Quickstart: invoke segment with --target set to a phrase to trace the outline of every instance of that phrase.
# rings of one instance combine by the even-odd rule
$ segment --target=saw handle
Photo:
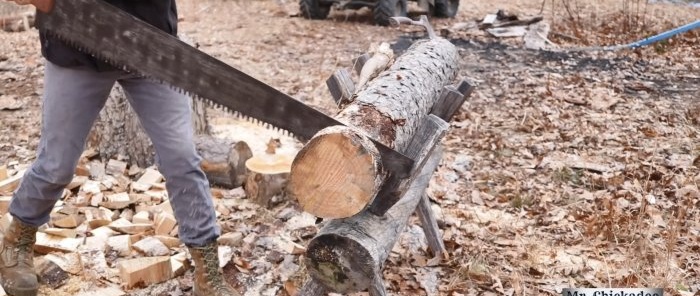
[[[30,3],[35,6],[38,10],[44,13],[48,13],[52,10],[54,3],[55,0],[31,0]]]

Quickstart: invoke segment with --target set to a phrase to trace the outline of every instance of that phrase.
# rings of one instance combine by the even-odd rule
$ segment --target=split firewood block
[[[0,220],[0,231],[4,234],[8,228],[11,223],[13,219],[12,215],[9,212],[4,214]]]
[[[147,237],[137,242],[132,245],[133,249],[134,249],[149,257],[162,256],[170,255],[170,251],[168,247],[156,238],[152,237]]]
[[[139,211],[141,212],[137,212],[132,218],[132,223],[139,224],[147,224],[152,223],[151,219],[150,218],[150,213],[147,211]]]
[[[87,164],[88,163],[79,163],[76,167],[75,171],[75,175],[86,177],[88,177],[90,176],[90,172],[89,167]]]
[[[40,232],[36,232],[36,242],[34,248],[36,252],[41,254],[45,254],[53,252],[72,252],[78,249],[82,242],[82,240],[78,238],[68,238],[52,235],[46,233]]]
[[[148,168],[139,179],[131,184],[131,188],[136,191],[144,192],[150,189],[154,185],[162,182],[163,178],[162,174],[158,171],[152,168]]]
[[[43,258],[56,264],[63,270],[73,275],[81,274],[83,269],[83,265],[79,254],[74,252],[70,253],[60,253],[56,252],[52,253],[46,254]]]
[[[107,164],[105,170],[107,174],[114,176],[119,176],[124,175],[127,171],[127,163],[125,162],[113,159],[110,159]]]
[[[155,235],[153,237],[159,240],[170,249],[174,249],[179,248],[182,244],[182,242],[177,238],[173,237],[169,235]]]
[[[112,222],[113,213],[111,210],[104,208],[86,208],[84,213],[86,221],[91,229],[96,229],[108,225]]]
[[[69,274],[65,271],[58,265],[52,261],[47,260],[43,257],[35,257],[34,262],[35,270],[38,277],[39,282],[48,286],[52,288],[52,289],[56,289],[62,286],[67,282],[69,278]]]
[[[53,219],[52,223],[55,227],[64,228],[75,228],[79,226],[84,220],[82,217],[76,214],[69,214],[61,217],[57,217]]]
[[[173,275],[171,261],[169,256],[163,256],[159,257],[146,257],[120,261],[117,265],[122,281],[127,288],[131,288],[142,285],[148,285],[162,282],[171,279]]]
[[[9,174],[8,173],[7,167],[6,165],[2,165],[1,167],[0,165],[0,181],[2,181],[8,178]]]
[[[107,247],[109,251],[114,251],[120,256],[125,257],[130,255],[132,251],[131,235],[118,235],[116,236],[112,236],[107,239]]]
[[[118,217],[121,218],[123,218],[133,222],[134,211],[132,209],[128,208],[126,208],[121,211]]]
[[[219,263],[219,267],[222,268],[225,266],[232,260],[233,256],[233,249],[229,246],[218,246],[217,255],[218,253]]]
[[[43,232],[51,235],[58,236],[66,238],[76,238],[77,234],[77,230],[76,229],[62,228],[48,228],[43,230]]]
[[[155,227],[155,235],[168,235],[174,228],[177,223],[175,217],[168,213],[163,212],[156,216]]]
[[[91,161],[88,167],[91,179],[94,180],[98,181],[102,181],[106,174],[105,171],[105,164],[100,161]]]
[[[79,254],[84,267],[83,276],[85,278],[89,281],[111,278],[111,274],[110,269],[106,261],[105,254],[103,250],[90,249],[82,249],[77,253]]]
[[[108,244],[107,243],[109,238],[108,237],[100,236],[89,236],[84,239],[84,243],[79,247],[79,250],[88,250],[106,252],[108,248]]]
[[[8,212],[9,207],[12,197],[13,196],[0,196],[0,215],[3,215]]]
[[[153,224],[136,224],[132,223],[125,219],[121,218],[112,222],[108,226],[114,230],[122,233],[129,234],[138,234],[153,229]]]
[[[113,230],[111,227],[107,226],[102,226],[91,230],[90,233],[93,236],[99,236],[105,238],[107,238],[121,234],[120,233],[120,232]]]
[[[163,189],[159,189],[154,187],[153,189],[147,190],[144,194],[150,197],[150,200],[154,202],[155,203],[160,203],[166,200],[167,200],[168,196],[167,190]]]
[[[100,202],[100,206],[102,206],[113,210],[122,209],[126,208],[133,203],[128,193],[122,192],[123,193],[118,193],[105,196],[105,201]]]
[[[88,181],[88,177],[86,176],[75,175],[72,180],[66,187],[66,189],[71,190],[72,190],[79,187],[83,185]]]
[[[102,203],[104,200],[104,194],[100,192],[100,193],[95,194],[90,197],[90,201],[89,202],[92,207],[99,207],[100,203]]]
[[[0,181],[0,194],[10,194],[17,188],[20,183],[22,178],[24,175],[27,169],[23,169],[19,171],[16,174],[5,179]]]
[[[171,256],[170,261],[171,259],[172,273],[175,278],[176,277],[183,275],[190,267],[190,263],[185,252],[182,252],[175,255]]]
[[[97,194],[102,192],[102,186],[100,182],[88,179],[82,185],[79,192],[83,192],[88,194],[91,195]]]
[[[218,244],[221,245],[227,245],[233,247],[239,247],[242,245],[243,241],[243,234],[239,232],[229,232],[220,236],[217,240]]]
[[[269,142],[268,148],[264,154],[254,156],[246,161],[246,166],[248,173],[244,188],[247,196],[255,203],[267,208],[273,206],[275,202],[273,198],[284,194],[287,184],[288,178],[292,165],[294,155],[276,154],[274,147]]]

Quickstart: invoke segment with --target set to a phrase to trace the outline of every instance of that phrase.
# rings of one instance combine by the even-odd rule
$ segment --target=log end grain
[[[296,199],[305,211],[318,217],[327,218],[346,218],[358,213],[371,203],[379,190],[383,176],[381,168],[379,153],[370,139],[350,127],[342,126],[333,126],[323,130],[310,140],[294,159],[292,166],[288,188],[288,193]]]

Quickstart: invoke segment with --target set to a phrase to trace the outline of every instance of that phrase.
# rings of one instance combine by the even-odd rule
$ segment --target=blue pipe
[[[676,35],[682,33],[698,28],[700,28],[700,20],[696,20],[696,21],[680,27],[673,29],[645,39],[622,46],[628,48],[636,48],[648,45],[662,40],[667,39]]]

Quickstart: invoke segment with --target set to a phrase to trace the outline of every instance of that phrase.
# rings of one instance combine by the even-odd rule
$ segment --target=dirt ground
[[[458,114],[445,141],[445,157],[428,190],[439,220],[450,259],[431,265],[418,221],[414,217],[390,256],[383,275],[389,291],[395,295],[556,295],[566,287],[661,287],[670,295],[693,295],[700,290],[700,209],[700,157],[700,31],[641,49],[610,52],[570,51],[565,48],[625,44],[700,18],[700,10],[665,4],[640,4],[646,1],[571,1],[502,0],[496,1],[462,1],[457,18],[431,20],[437,31],[460,48],[460,76],[477,87]],[[298,4],[285,0],[267,1],[180,0],[180,32],[193,40],[201,50],[330,115],[336,111],[324,80],[340,67],[352,67],[352,59],[367,51],[371,43],[390,42],[398,54],[426,34],[416,27],[388,28],[372,25],[369,11],[333,12],[329,19],[310,21],[297,16]],[[0,111],[0,165],[31,163],[40,133],[43,60],[40,56],[36,30],[25,32],[0,32],[0,99],[20,107]],[[229,279],[246,295],[286,295],[300,285],[306,277],[301,255],[288,255],[282,260],[268,260],[273,252],[264,239],[288,232],[280,213],[294,201],[269,210],[251,208],[243,201],[235,218],[227,220],[230,229],[258,234],[252,243],[234,252],[239,268],[228,270]],[[526,50],[520,38],[496,38],[468,24],[500,9],[522,16],[542,15],[551,28],[548,38],[559,47],[551,51]],[[135,295],[190,295],[191,273],[166,283],[128,293]],[[211,120],[218,135],[236,138],[230,116],[212,109]],[[74,294],[91,288],[76,279],[53,294]]]

